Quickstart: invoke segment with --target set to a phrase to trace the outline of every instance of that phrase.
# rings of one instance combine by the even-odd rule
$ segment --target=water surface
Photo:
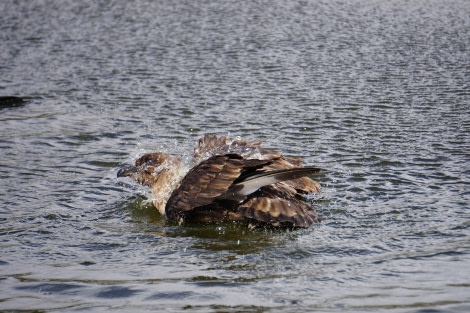
[[[0,96],[24,96],[23,105],[0,109],[0,295],[0,310],[13,312],[128,311],[263,312],[467,312],[470,308],[470,46],[470,8],[465,0],[437,1],[199,1],[5,1],[1,1]],[[149,191],[115,175],[119,167],[146,152],[160,150],[189,157],[197,139],[205,133],[263,139],[265,146],[303,157],[306,164],[323,168],[321,195],[310,200],[324,221],[313,229],[293,231],[250,230],[237,224],[179,226],[160,217],[148,201]]]

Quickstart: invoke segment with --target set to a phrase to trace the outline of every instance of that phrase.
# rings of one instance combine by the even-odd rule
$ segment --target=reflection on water
[[[0,310],[7,311],[138,311],[190,311],[303,312],[308,311],[467,312],[470,308],[469,244],[470,162],[469,77],[470,8],[464,0],[440,1],[254,1],[246,3],[211,1],[193,3],[157,1],[72,2],[5,1],[1,2],[0,96],[24,96],[22,106],[2,105],[0,112],[0,184],[0,273],[1,285]],[[324,168],[321,197],[310,199],[324,222],[311,229],[294,231],[250,230],[242,224],[180,225],[161,218],[149,202],[149,190],[116,177],[117,169],[145,152],[160,150],[190,158],[195,141],[206,132],[264,140],[264,145],[304,158],[304,163]]]

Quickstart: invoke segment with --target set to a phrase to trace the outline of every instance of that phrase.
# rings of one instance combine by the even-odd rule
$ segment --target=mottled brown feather
[[[258,150],[262,142],[263,141],[259,140],[249,142],[243,139],[239,139],[231,140],[226,136],[218,137],[214,135],[213,136],[206,134],[203,138],[199,139],[198,146],[194,150],[194,159],[200,161],[208,158],[214,155],[223,155],[232,153],[241,154],[258,151]]]
[[[296,198],[292,192],[280,183],[272,186],[268,186],[264,187],[242,205],[238,208],[238,214],[252,220],[277,226],[308,227],[320,221],[315,211],[310,206],[300,199]],[[281,194],[285,197],[280,197]]]
[[[223,194],[244,171],[261,166],[270,162],[263,160],[245,160],[237,155],[217,155],[202,162],[191,170],[183,179],[179,188],[173,191],[166,205],[166,213],[169,218],[178,220],[186,215],[187,212],[195,208],[202,207],[210,204],[218,197]]]
[[[272,160],[272,163],[264,167],[263,166],[263,170],[268,171],[283,169],[298,168],[302,168],[303,166],[300,158],[294,157],[286,157],[280,154],[280,156]],[[303,194],[309,194],[313,192],[320,194],[320,186],[318,183],[307,177],[300,178],[288,181],[289,184],[299,192]]]

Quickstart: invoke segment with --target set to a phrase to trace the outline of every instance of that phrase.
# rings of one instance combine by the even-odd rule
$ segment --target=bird
[[[180,157],[161,152],[146,153],[138,158],[133,166],[124,166],[118,170],[117,177],[129,177],[139,184],[150,187],[152,194],[152,201],[157,210],[168,219],[179,222],[214,223],[225,221],[246,221],[249,227],[268,226],[282,228],[307,228],[321,221],[317,213],[307,202],[305,196],[313,193],[320,194],[320,184],[308,177],[321,173],[321,169],[316,167],[303,167],[301,158],[285,156],[277,150],[263,148],[261,140],[248,141],[239,137],[233,139],[229,137],[206,134],[200,138],[189,163]]]

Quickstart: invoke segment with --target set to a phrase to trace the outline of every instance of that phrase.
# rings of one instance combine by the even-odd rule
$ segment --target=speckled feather
[[[189,171],[183,179],[179,188],[173,191],[166,205],[166,213],[169,218],[178,220],[184,216],[186,212],[193,210],[195,208],[202,207],[210,204],[227,191],[237,178],[244,172],[249,171],[253,171],[257,168],[270,162],[263,160],[244,160],[238,155],[229,154],[231,155],[218,155],[210,158],[204,161]]]

